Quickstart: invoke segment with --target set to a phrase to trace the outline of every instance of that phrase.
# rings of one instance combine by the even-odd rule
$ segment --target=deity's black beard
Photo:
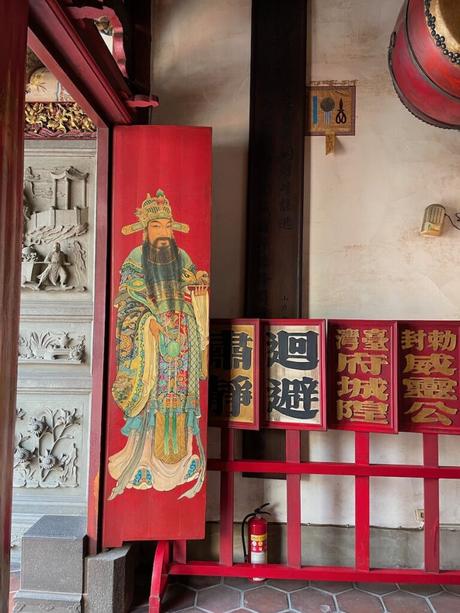
[[[179,250],[174,239],[167,239],[159,238],[152,245],[148,240],[144,241],[142,252],[142,262],[147,291],[150,298],[157,303],[164,301],[168,302],[171,309],[174,310],[175,298],[180,296],[181,267],[180,263]],[[159,246],[159,241],[168,240],[168,246]]]

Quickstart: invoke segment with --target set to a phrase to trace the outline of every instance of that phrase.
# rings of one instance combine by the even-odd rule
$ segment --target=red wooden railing
[[[439,529],[439,479],[460,479],[460,466],[439,466],[438,434],[415,434],[411,436],[423,436],[423,465],[395,464],[371,464],[369,433],[355,432],[355,462],[302,462],[300,458],[300,431],[286,431],[286,461],[250,460],[234,460],[234,430],[223,429],[221,435],[221,458],[208,460],[208,470],[221,472],[220,503],[220,551],[219,562],[207,561],[188,561],[186,557],[186,542],[174,542],[171,564],[164,558],[169,548],[165,542],[157,551],[157,558],[162,555],[161,562],[156,560],[157,568],[162,568],[162,574],[183,575],[258,577],[277,579],[297,579],[335,581],[417,583],[438,583],[451,584],[460,583],[460,570],[440,570]],[[355,476],[355,566],[301,566],[301,474],[344,475]],[[370,493],[369,480],[373,477],[424,478],[424,569],[370,568]],[[252,565],[245,563],[233,563],[234,474],[243,472],[287,474],[287,564]],[[153,580],[150,602],[150,612],[159,611],[161,592],[153,590]],[[154,578],[157,587],[161,581]]]

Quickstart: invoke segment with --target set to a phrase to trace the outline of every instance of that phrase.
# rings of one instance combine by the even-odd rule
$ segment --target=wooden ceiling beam
[[[94,25],[85,20],[74,21],[65,6],[57,0],[29,0],[29,30],[28,45],[56,77],[75,100],[87,113],[98,127],[135,123],[136,112],[130,105],[135,98],[110,52],[99,35]]]

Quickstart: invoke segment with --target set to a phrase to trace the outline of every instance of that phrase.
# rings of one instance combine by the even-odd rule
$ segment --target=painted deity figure
[[[209,340],[209,277],[205,271],[199,271],[187,253],[177,245],[174,232],[188,232],[190,227],[174,220],[169,202],[162,190],[158,190],[153,198],[149,194],[136,213],[139,221],[121,229],[124,235],[143,230],[143,243],[132,250],[122,265],[119,292],[115,302],[117,310],[116,349],[117,374],[112,386],[113,398],[124,414],[125,423],[121,433],[128,438],[125,447],[109,458],[108,471],[116,481],[109,500],[121,494],[128,488],[168,491],[188,482],[194,483],[182,496],[191,498],[201,489],[205,474],[205,456],[200,434],[200,379],[207,378],[207,355]]]

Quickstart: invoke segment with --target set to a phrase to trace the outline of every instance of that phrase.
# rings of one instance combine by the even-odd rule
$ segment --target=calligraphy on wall
[[[265,416],[265,427],[289,429],[326,429],[325,337],[325,320],[291,319],[268,319],[262,321],[262,335],[264,347],[263,370],[263,385]]]
[[[259,425],[259,320],[235,319],[233,320],[215,320],[211,321],[210,338],[209,416],[209,426],[225,426],[233,428],[252,429],[258,429]]]
[[[337,320],[328,322],[328,389],[329,407],[328,414],[330,427],[345,430],[397,433],[397,337],[396,322],[391,322],[356,320]]]
[[[404,431],[460,434],[459,387],[459,338],[460,322],[443,322],[413,321],[400,323],[398,336],[400,353],[399,370],[400,411],[399,416],[400,430]]]

